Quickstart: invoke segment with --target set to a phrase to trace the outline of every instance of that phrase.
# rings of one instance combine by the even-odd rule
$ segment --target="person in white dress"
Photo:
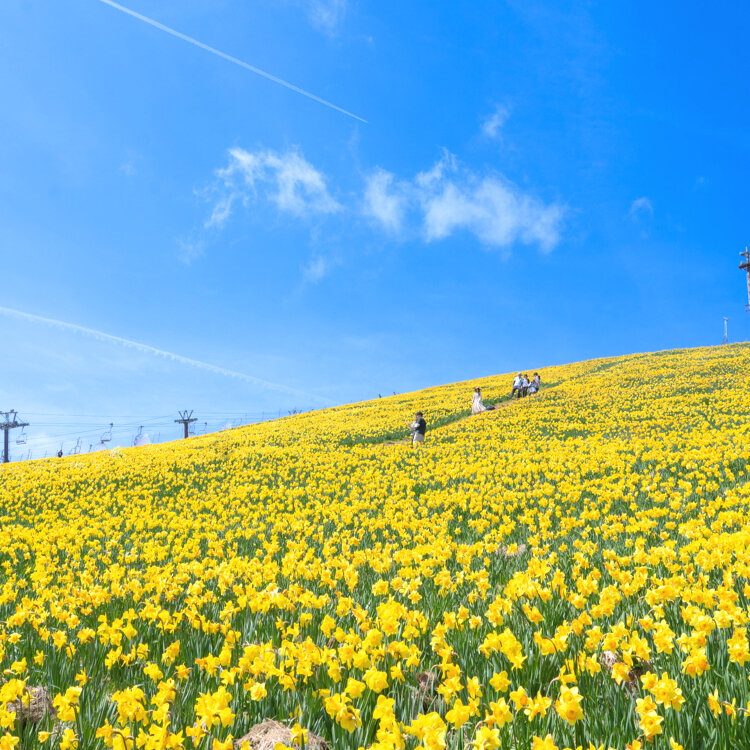
[[[472,416],[488,410],[488,408],[483,404],[480,387],[476,387],[473,394],[472,401]]]

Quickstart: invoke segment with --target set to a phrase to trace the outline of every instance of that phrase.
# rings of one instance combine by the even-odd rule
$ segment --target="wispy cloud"
[[[139,156],[133,151],[128,151],[125,159],[120,166],[120,170],[126,177],[134,177],[138,172],[137,164],[139,160]]]
[[[214,191],[218,196],[215,200],[211,215],[206,222],[206,228],[223,226],[232,214],[233,208],[238,201],[247,206],[253,199],[264,197],[276,205],[279,211],[298,217],[333,214],[341,210],[341,204],[332,197],[328,190],[326,177],[309,162],[296,149],[282,153],[271,150],[248,151],[240,148],[234,148],[229,151],[229,162],[227,166],[217,171],[217,184]]]
[[[365,193],[365,213],[369,218],[377,220],[386,231],[399,232],[405,224],[405,216],[410,213],[419,222],[421,235],[428,242],[444,239],[460,230],[468,231],[486,246],[498,249],[508,249],[516,242],[537,246],[544,252],[551,251],[559,241],[566,208],[556,203],[546,204],[528,193],[497,172],[481,175],[461,165],[453,154],[446,151],[436,163],[409,182],[397,182],[391,173],[378,170],[368,178]]]
[[[304,281],[312,284],[316,284],[324,278],[330,270],[331,264],[329,259],[321,255],[317,255],[309,260],[307,264],[302,271]]]
[[[328,400],[312,394],[277,383],[190,358],[145,344],[113,335],[94,329],[58,320],[35,315],[9,308],[0,307],[0,315],[42,324],[69,331],[102,341],[118,344],[121,346],[209,372],[213,374],[236,379],[252,385],[279,391],[299,397],[311,398],[323,403],[333,403]]]
[[[482,121],[482,131],[484,135],[492,139],[499,139],[501,129],[507,120],[510,113],[508,108],[504,106],[498,105],[493,112]]]
[[[344,204],[329,191],[327,176],[312,164],[296,149],[284,152],[262,149],[253,152],[240,148],[229,150],[229,163],[217,171],[215,183],[205,192],[212,204],[211,213],[204,225],[204,229],[222,229],[238,206],[248,207],[270,202],[281,213],[303,220],[325,218],[337,214],[358,214],[397,240],[416,239],[429,243],[442,240],[460,231],[471,233],[486,247],[508,251],[515,244],[535,245],[543,252],[550,252],[559,242],[566,210],[559,202],[545,203],[494,170],[475,171],[463,165],[454,155],[447,151],[427,169],[406,180],[378,167],[366,176],[360,193],[348,194]],[[302,270],[304,281],[315,283],[330,271],[331,262],[322,255],[316,255]],[[202,244],[182,243],[182,251],[187,261],[202,251]]]
[[[343,20],[347,10],[348,0],[309,0],[309,15],[311,23],[318,29],[330,35],[335,34]]]
[[[291,83],[258,68],[195,39],[171,28],[155,20],[110,0],[98,0],[98,1],[164,32],[258,75],[339,112],[362,122],[367,122],[364,119]],[[321,7],[320,17],[323,21],[328,17],[333,20],[336,12],[334,7],[329,8],[328,16],[325,12],[325,8]],[[324,6],[333,6],[344,4],[344,0],[330,0],[326,2],[320,0],[319,5]]]
[[[202,256],[205,250],[205,242],[201,240],[185,239],[180,239],[178,242],[179,251],[178,256],[181,261],[186,264],[189,265],[195,260]]]
[[[648,217],[649,218],[653,217],[654,211],[652,203],[649,198],[644,196],[634,200],[631,204],[629,212],[629,215],[635,220]]]
[[[366,178],[363,207],[363,211],[365,215],[383,227],[386,231],[396,234],[402,230],[409,199],[409,186],[397,183],[393,174],[379,168]]]

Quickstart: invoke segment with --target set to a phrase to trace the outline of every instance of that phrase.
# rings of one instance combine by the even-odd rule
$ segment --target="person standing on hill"
[[[409,426],[412,434],[412,445],[424,442],[426,430],[426,424],[421,411],[420,411],[415,414],[414,422]]]
[[[474,392],[472,398],[472,403],[471,412],[473,416],[480,413],[486,411],[486,407],[484,405],[482,401],[481,391],[480,387],[475,387]]]
[[[517,391],[520,398],[520,394],[522,383],[522,374],[519,372],[513,381],[513,385],[511,393],[511,399],[514,395]]]
[[[519,397],[525,397],[528,391],[529,381],[528,376],[524,373],[523,378],[522,376],[521,386],[520,390]]]
[[[528,392],[530,394],[534,394],[539,391],[540,383],[540,377],[538,373],[534,373],[534,379],[529,383]]]

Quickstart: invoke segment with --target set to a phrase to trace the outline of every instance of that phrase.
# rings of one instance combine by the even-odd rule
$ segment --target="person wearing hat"
[[[520,371],[514,379],[511,394],[512,399],[514,395],[517,391],[520,398],[522,386],[523,377]]]

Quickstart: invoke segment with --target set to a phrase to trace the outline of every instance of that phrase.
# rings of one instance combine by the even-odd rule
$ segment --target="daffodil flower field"
[[[524,399],[508,399],[512,376],[498,376],[287,418],[181,442],[4,466],[0,474],[0,748],[251,749],[250,728],[272,718],[289,728],[288,746],[388,750],[406,748],[679,750],[750,748],[750,649],[747,630],[750,593],[750,346],[738,345],[599,360],[542,370],[543,390]],[[420,408],[429,424],[426,443],[412,448],[404,424]],[[498,409],[469,418],[472,389],[477,384]]]

